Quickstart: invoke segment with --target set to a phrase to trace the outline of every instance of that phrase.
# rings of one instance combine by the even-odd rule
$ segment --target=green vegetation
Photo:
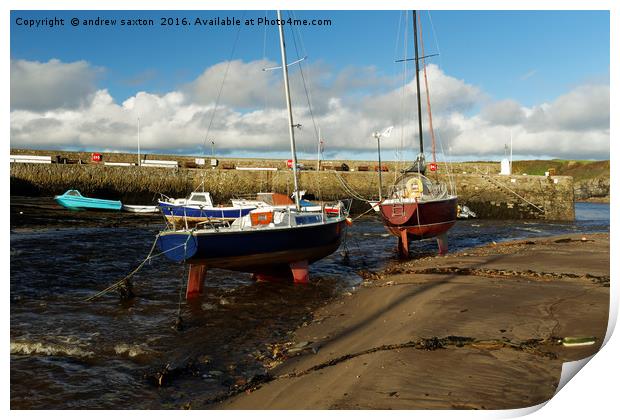
[[[518,174],[526,173],[530,175],[543,175],[551,169],[555,169],[555,175],[571,176],[577,181],[599,178],[609,178],[610,174],[610,161],[570,160],[563,160],[556,159],[552,160],[513,161],[513,173]]]

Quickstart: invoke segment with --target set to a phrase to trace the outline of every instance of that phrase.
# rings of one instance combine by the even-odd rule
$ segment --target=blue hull
[[[239,208],[231,207],[213,208],[209,207],[201,208],[197,208],[194,206],[186,206],[160,202],[159,207],[165,216],[182,218],[185,217],[195,219],[226,219],[233,220],[246,215],[255,208]]]
[[[80,196],[68,195],[55,196],[55,201],[60,205],[68,209],[77,210],[87,209],[119,211],[123,204],[119,201],[99,199]]]
[[[289,228],[237,231],[200,234],[200,231],[171,232],[162,232],[157,240],[158,247],[170,259],[177,262],[184,261],[203,264],[209,267],[223,268],[232,270],[254,272],[293,262],[306,260],[311,263],[333,253],[340,245],[345,228],[345,220],[315,225],[305,225]]]

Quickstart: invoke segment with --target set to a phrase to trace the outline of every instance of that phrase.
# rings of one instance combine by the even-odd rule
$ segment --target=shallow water
[[[204,295],[195,302],[179,304],[186,276],[185,267],[157,257],[133,278],[135,298],[124,303],[113,293],[93,302],[83,301],[130,272],[148,253],[157,232],[163,225],[161,217],[118,213],[72,212],[56,207],[52,200],[12,197],[10,246],[11,258],[11,409],[43,408],[166,408],[181,407],[190,401],[218,395],[262,372],[262,364],[256,360],[270,351],[265,344],[286,341],[291,331],[306,320],[313,309],[359,284],[358,270],[378,270],[395,260],[395,239],[389,236],[376,216],[365,216],[356,221],[339,251],[311,267],[311,284],[256,283],[246,274],[215,270],[208,271]],[[459,221],[449,234],[451,251],[459,250],[491,242],[568,233],[609,232],[609,204],[577,203],[577,219],[574,223],[474,220]],[[181,368],[160,387],[154,385],[152,373],[167,365]],[[413,257],[437,252],[434,240],[413,244]],[[184,323],[181,332],[173,328],[179,310]]]

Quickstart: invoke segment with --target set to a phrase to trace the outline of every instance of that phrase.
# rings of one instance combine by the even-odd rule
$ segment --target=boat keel
[[[443,233],[443,234],[437,236],[436,238],[438,247],[438,251],[439,255],[443,255],[447,254],[448,250],[448,245],[447,234]]]
[[[189,264],[189,271],[186,292],[186,299],[192,299],[198,297],[202,292],[205,278],[206,274],[206,265],[194,264]]]
[[[294,262],[289,264],[293,276],[293,280],[295,284],[307,284],[309,281],[308,263],[307,259],[302,261]]]
[[[309,281],[308,260],[303,260],[287,264],[288,266],[284,265],[278,266],[267,271],[257,272],[253,273],[252,278],[258,282],[280,282],[293,280],[294,284],[307,284]]]
[[[409,254],[409,241],[407,231],[408,230],[404,229],[400,231],[400,235],[398,239],[398,253],[400,258],[408,258]]]

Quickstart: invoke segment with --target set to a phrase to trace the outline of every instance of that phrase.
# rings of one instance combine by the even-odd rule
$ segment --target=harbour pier
[[[172,197],[183,197],[199,187],[209,191],[218,203],[224,204],[233,197],[253,195],[257,192],[275,192],[291,194],[294,189],[291,170],[280,169],[272,171],[259,170],[211,169],[107,166],[90,164],[57,164],[11,163],[11,195],[38,196],[49,196],[60,194],[69,189],[77,189],[85,195],[120,200],[128,204],[148,204],[161,194]],[[574,220],[574,188],[572,176],[558,176],[515,175],[507,176],[482,172],[470,173],[464,171],[449,175],[459,195],[459,204],[467,206],[481,218],[514,219]],[[328,201],[349,198],[354,194],[357,199],[353,211],[359,213],[368,210],[368,205],[362,201],[376,199],[378,195],[378,173],[373,171],[338,171],[333,170],[307,171],[300,172],[300,183],[305,191],[318,199]],[[395,176],[393,170],[383,174],[384,182]],[[449,174],[440,173],[434,176],[447,179]]]

